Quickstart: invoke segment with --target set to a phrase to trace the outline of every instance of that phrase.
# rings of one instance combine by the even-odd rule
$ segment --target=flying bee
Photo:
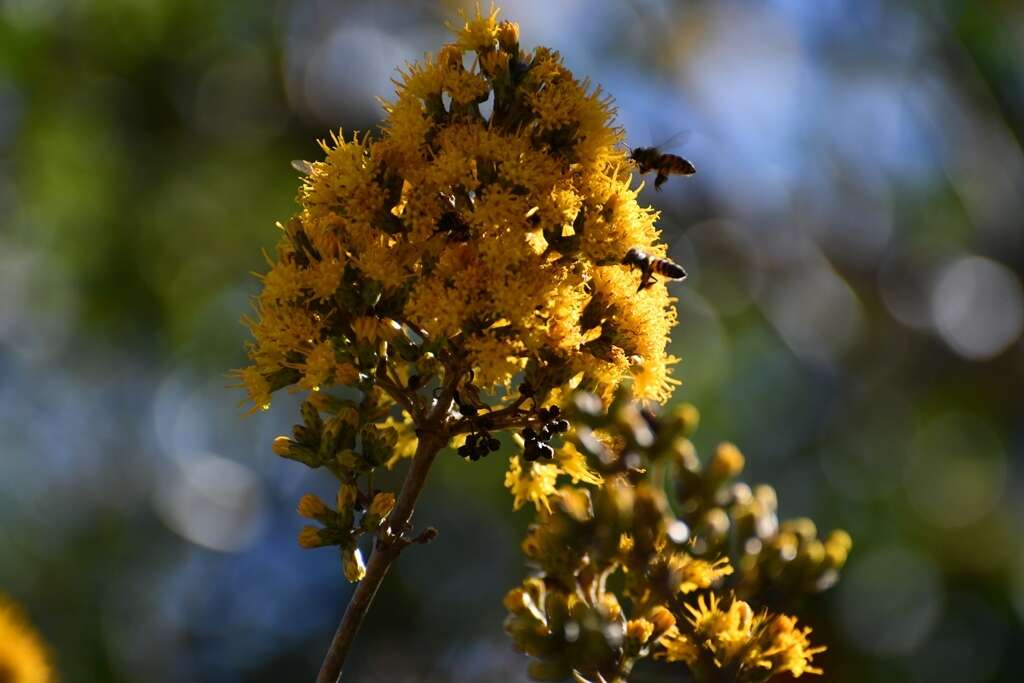
[[[634,247],[627,252],[621,263],[625,265],[639,268],[642,273],[642,278],[637,291],[641,291],[649,287],[656,280],[652,277],[656,274],[671,280],[680,281],[686,278],[687,274],[684,268],[671,260],[653,257],[638,247]]]
[[[677,155],[664,153],[657,147],[640,147],[632,150],[630,157],[638,166],[639,173],[645,174],[657,169],[657,174],[654,185],[655,190],[660,190],[661,186],[667,181],[670,175],[681,175],[688,176],[696,173],[695,167],[689,160]]]
[[[303,160],[292,160],[291,165],[295,170],[307,176],[312,175],[313,171],[313,165],[311,162]]]
[[[630,158],[637,164],[639,173],[644,174],[656,170],[655,190],[660,190],[661,186],[667,181],[670,175],[681,175],[688,176],[696,173],[696,168],[689,160],[677,155],[666,153],[662,150],[684,143],[689,136],[690,132],[684,130],[674,135],[663,143],[646,147],[639,147],[631,150]]]

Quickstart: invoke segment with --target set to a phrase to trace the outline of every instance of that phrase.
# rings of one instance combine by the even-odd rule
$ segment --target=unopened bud
[[[653,637],[659,638],[671,628],[676,623],[676,619],[667,608],[659,605],[653,608],[649,614],[648,618],[654,626],[654,630]]]
[[[517,52],[519,41],[519,27],[517,23],[505,20],[499,23],[497,30],[497,39],[501,48],[509,52]]]
[[[300,409],[305,425],[314,436],[318,437],[323,425],[319,412],[315,405],[306,400],[300,404]]]
[[[506,609],[511,612],[516,613],[521,612],[526,610],[526,592],[521,588],[514,588],[507,593],[504,598],[503,603]]]
[[[361,552],[358,547],[353,546],[350,548],[342,548],[343,571],[347,580],[351,582],[356,582],[361,580],[365,577],[366,571],[365,566]]]
[[[380,492],[375,495],[372,501],[369,509],[369,513],[382,517],[386,517],[394,507],[396,502],[395,495],[390,492]]]
[[[311,526],[304,526],[300,532],[298,538],[299,546],[305,549],[309,549],[321,547],[327,544],[321,537],[319,528]]]
[[[284,436],[277,436],[272,443],[272,449],[274,453],[281,457],[297,461],[313,468],[319,467],[321,463],[317,453],[311,449]]]
[[[349,484],[340,484],[337,496],[337,507],[339,511],[346,510],[351,510],[355,505],[358,495],[358,491],[355,485]]]
[[[804,561],[811,565],[818,565],[822,563],[826,555],[826,550],[823,543],[816,539],[812,539],[801,545],[800,554]]]
[[[700,418],[700,414],[698,410],[694,405],[687,403],[677,405],[673,408],[669,416],[668,421],[672,430],[680,433],[680,435],[688,437],[692,436],[699,424]]]
[[[320,519],[326,517],[330,511],[322,500],[314,494],[305,494],[299,501],[297,508],[298,514],[303,517],[309,519]]]
[[[811,518],[803,517],[786,520],[782,525],[782,530],[792,532],[805,541],[811,540],[817,538],[817,531],[816,526]]]
[[[288,457],[291,448],[294,442],[286,436],[277,436],[272,443],[272,449],[274,453],[281,457]]]
[[[744,456],[734,444],[725,442],[718,446],[708,466],[708,475],[713,481],[724,482],[739,474],[743,469],[745,462]]]
[[[457,69],[462,68],[463,62],[461,50],[455,45],[451,44],[445,44],[438,53],[438,61],[439,65],[446,69]]]
[[[835,530],[829,536],[824,545],[827,564],[830,568],[839,569],[845,564],[850,550],[852,546],[852,540],[847,532],[843,530]]]

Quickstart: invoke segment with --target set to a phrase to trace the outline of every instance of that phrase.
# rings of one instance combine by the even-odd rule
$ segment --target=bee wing
[[[688,142],[692,135],[692,130],[688,129],[684,129],[673,134],[667,139],[660,144],[654,145],[654,147],[664,152],[684,146]]]
[[[313,171],[313,165],[311,162],[303,160],[292,160],[291,165],[295,170],[305,175],[312,175]]]

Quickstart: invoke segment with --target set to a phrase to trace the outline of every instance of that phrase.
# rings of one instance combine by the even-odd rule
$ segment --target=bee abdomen
[[[681,280],[686,278],[687,274],[684,268],[678,264],[670,260],[664,259],[655,259],[652,263],[652,268],[653,272],[673,280]]]

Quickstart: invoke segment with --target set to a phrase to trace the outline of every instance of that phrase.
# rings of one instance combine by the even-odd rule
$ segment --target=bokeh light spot
[[[1024,294],[1017,278],[1008,268],[994,261],[978,257],[966,257],[953,262],[940,273],[932,290],[931,305],[933,323],[941,338],[958,354],[972,360],[984,360],[998,355],[1019,338],[1024,327]]]

